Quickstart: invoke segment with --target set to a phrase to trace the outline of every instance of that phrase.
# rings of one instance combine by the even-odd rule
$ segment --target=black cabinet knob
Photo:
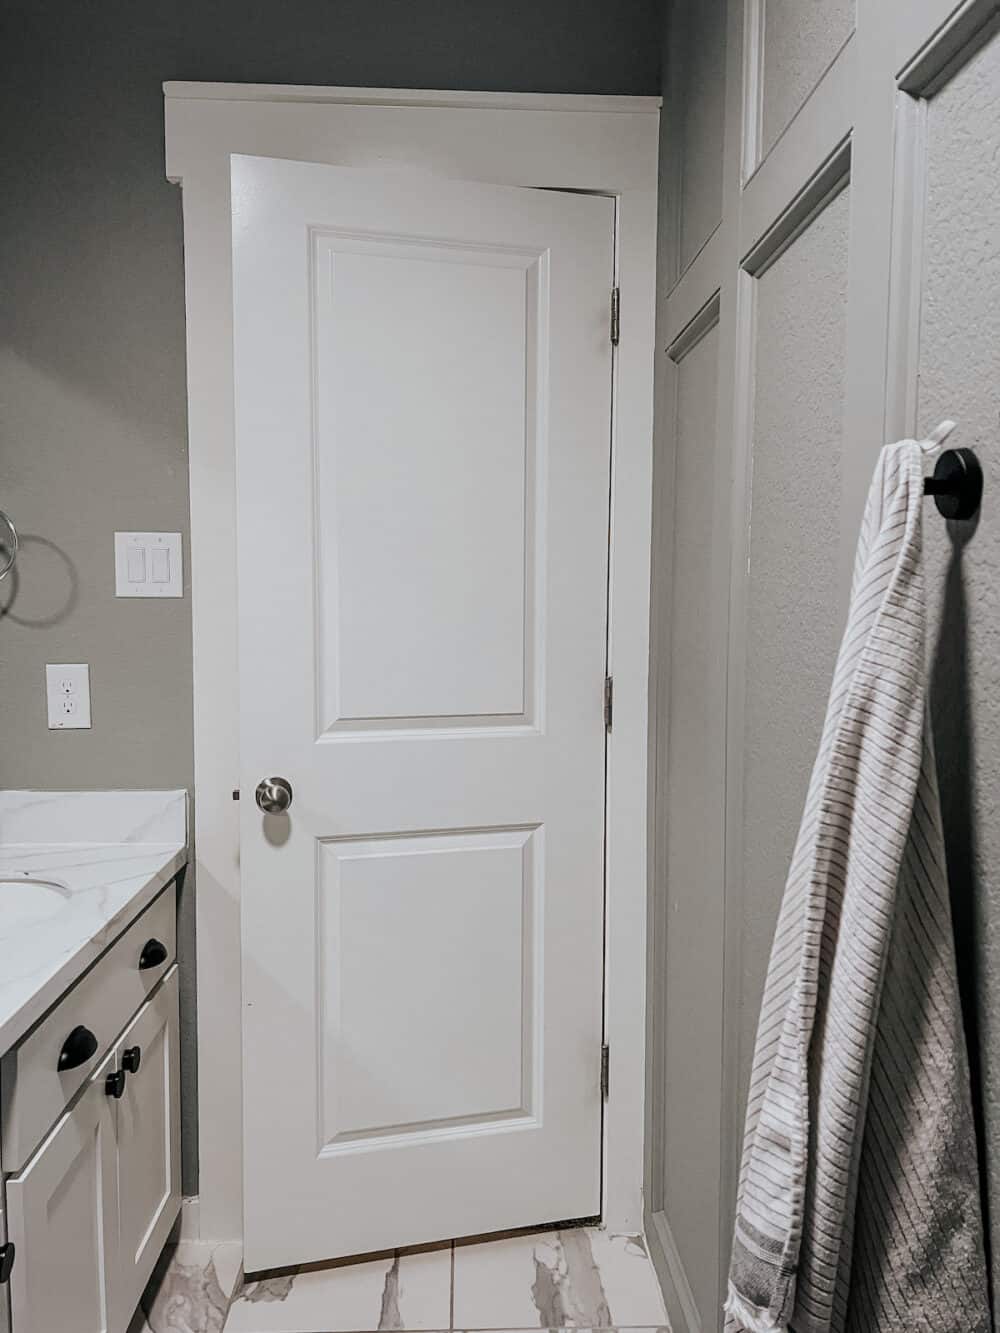
[[[120,1099],[124,1093],[126,1084],[126,1071],[122,1068],[107,1075],[105,1082],[105,1091],[107,1095],[116,1099]]]
[[[165,944],[152,937],[144,946],[140,955],[138,966],[140,970],[147,970],[161,965],[167,959],[167,950]]]
[[[0,1284],[8,1282],[12,1271],[15,1255],[15,1246],[13,1242],[8,1242],[0,1247]]]
[[[141,1060],[141,1047],[137,1045],[123,1050],[121,1061],[122,1069],[128,1073],[135,1074],[139,1071]]]
[[[83,1025],[79,1025],[72,1030],[63,1043],[57,1062],[57,1069],[61,1072],[73,1069],[83,1064],[93,1057],[99,1047],[95,1034]]]

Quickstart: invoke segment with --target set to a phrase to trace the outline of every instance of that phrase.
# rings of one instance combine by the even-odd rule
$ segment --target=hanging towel
[[[881,450],[858,543],[850,608],[823,731],[772,947],[753,1061],[726,1311],[729,1333],[989,1333],[990,1321],[976,1147],[953,940],[937,782],[928,721],[921,535],[923,504],[922,445],[908,440]]]

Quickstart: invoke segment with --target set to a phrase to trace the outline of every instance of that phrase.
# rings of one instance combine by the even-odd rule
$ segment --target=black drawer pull
[[[139,1071],[141,1060],[141,1047],[137,1045],[123,1050],[121,1061],[122,1069],[128,1073],[135,1074]]]
[[[10,1278],[15,1256],[15,1246],[13,1242],[8,1242],[0,1247],[0,1284],[8,1282]]]
[[[107,1095],[116,1099],[120,1099],[124,1094],[126,1083],[126,1072],[123,1068],[108,1074],[105,1081],[105,1091]]]
[[[77,1025],[65,1039],[58,1058],[57,1068],[60,1072],[77,1068],[92,1058],[98,1049],[98,1042],[95,1034],[83,1025]]]
[[[167,959],[167,950],[165,944],[152,937],[144,946],[140,955],[138,966],[141,971],[157,967]]]

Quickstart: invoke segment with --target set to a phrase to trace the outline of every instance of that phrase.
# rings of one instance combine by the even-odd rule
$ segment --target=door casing
[[[603,1155],[604,1225],[619,1233],[642,1231],[647,844],[648,671],[657,169],[660,99],[189,83],[166,83],[166,176],[183,187],[194,680],[195,830],[199,1050],[229,1055],[200,1061],[198,1114],[201,1170],[198,1216],[187,1228],[210,1240],[242,1238],[240,898],[238,817],[232,793],[238,784],[238,683],[230,222],[230,155],[240,153],[358,166],[399,167],[490,183],[590,191],[616,198],[616,282],[620,291],[621,333],[614,364],[608,668],[614,679],[614,723],[608,744],[606,881],[605,1036],[610,1048],[610,1089],[605,1111]]]

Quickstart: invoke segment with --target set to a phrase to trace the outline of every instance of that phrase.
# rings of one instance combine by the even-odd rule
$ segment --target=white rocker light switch
[[[179,533],[133,532],[129,533],[115,532],[116,595],[120,597],[183,597],[182,539]]]

